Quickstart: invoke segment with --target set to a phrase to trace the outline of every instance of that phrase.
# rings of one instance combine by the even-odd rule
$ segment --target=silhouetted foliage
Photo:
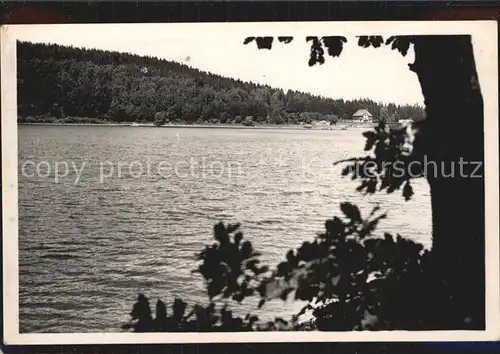
[[[273,39],[275,38],[271,37],[249,37],[245,39],[244,44],[247,44],[253,41],[257,42],[257,47],[260,49],[271,49],[272,47]],[[278,37],[279,41],[281,42],[288,43],[290,42],[292,37]]]
[[[288,37],[284,36],[286,37],[278,37],[278,40],[281,42],[283,42],[287,44],[291,42],[293,39],[293,37]]]
[[[241,224],[229,225],[226,228],[222,222],[214,226],[214,238],[218,242],[210,247],[207,247],[199,254],[198,259],[202,261],[197,271],[203,276],[207,283],[207,290],[209,298],[212,299],[219,294],[224,298],[232,297],[232,299],[240,302],[247,296],[253,295],[255,289],[251,284],[258,280],[259,276],[267,271],[267,267],[259,267],[260,260],[257,257],[261,255],[253,249],[252,244],[248,241],[242,242],[243,234],[238,230]]]
[[[412,45],[415,53],[415,62],[407,65],[418,77],[426,107],[426,120],[402,130],[368,132],[366,150],[374,149],[375,156],[351,159],[343,174],[361,179],[360,191],[372,193],[378,188],[391,192],[401,188],[404,198],[409,199],[414,193],[409,179],[425,175],[430,187],[432,211],[432,272],[427,274],[434,294],[429,304],[433,328],[446,329],[485,328],[485,237],[484,200],[485,188],[482,167],[484,163],[484,108],[470,35],[421,35],[417,36],[392,36],[385,40],[379,36],[358,36],[358,45],[362,47],[389,45],[405,57]],[[324,64],[322,43],[315,37],[306,37],[311,43],[311,58],[308,65]],[[396,112],[389,112],[383,109],[379,118],[386,126],[403,117]],[[403,136],[414,140],[412,150],[404,153]],[[471,274],[468,287],[463,287],[463,274]],[[444,173],[443,165],[451,172],[456,165],[460,165],[460,172]],[[422,158],[431,162],[429,171],[422,167]],[[395,173],[395,163],[400,163],[403,173]],[[343,41],[338,38],[334,40],[340,49]],[[335,51],[331,56],[337,56],[340,52]]]
[[[243,318],[234,316],[227,303],[221,304],[217,301],[231,299],[241,303],[244,298],[253,296],[259,292],[259,287],[266,278],[263,274],[268,273],[268,266],[260,266],[260,254],[254,250],[250,241],[243,241],[243,233],[238,231],[241,225],[237,224],[225,226],[222,222],[215,225],[214,230],[215,243],[207,247],[196,256],[200,263],[195,272],[201,274],[206,281],[209,304],[205,306],[195,305],[190,307],[188,312],[188,304],[182,300],[177,298],[173,302],[171,315],[169,315],[166,306],[161,300],[157,301],[155,318],[152,317],[149,301],[144,295],[140,294],[131,312],[131,321],[123,325],[121,329],[138,332],[213,331],[231,332],[236,331],[263,330],[292,329],[291,323],[279,318],[271,322],[259,323],[259,317],[249,314]]]
[[[316,64],[324,64],[325,60],[323,46],[327,48],[328,55],[332,57],[340,56],[343,48],[343,44],[347,42],[346,38],[342,36],[325,36],[320,38],[315,36],[307,36],[306,41],[311,43],[311,54],[309,62],[310,67]],[[391,49],[397,49],[404,57],[407,53],[411,43],[413,43],[416,37],[414,36],[391,36],[384,42],[383,36],[358,36],[358,44],[360,47],[367,48],[371,46],[378,49],[382,44],[391,45]],[[257,41],[258,48],[260,49],[264,48],[271,49],[272,45],[272,37],[256,37],[262,39],[266,38],[266,45],[265,47]],[[257,38],[253,37],[249,37],[244,40],[243,44],[248,44]],[[290,43],[290,41],[281,41],[285,43]]]

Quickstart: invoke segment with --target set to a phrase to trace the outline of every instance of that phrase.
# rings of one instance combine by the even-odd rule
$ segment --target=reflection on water
[[[356,183],[340,176],[341,166],[333,166],[332,161],[363,154],[362,130],[345,131],[208,129],[44,126],[20,126],[19,131],[19,204],[20,332],[90,332],[119,331],[120,324],[126,320],[138,292],[143,292],[155,301],[158,296],[170,303],[176,295],[193,302],[206,303],[201,277],[190,272],[195,266],[194,254],[211,241],[212,226],[218,221],[242,222],[245,235],[272,265],[276,265],[288,250],[322,230],[325,219],[339,213],[340,201],[350,201],[358,204],[366,214],[378,203],[388,215],[377,232],[397,232],[429,245],[430,225],[429,189],[424,180],[416,182],[414,199],[406,203],[399,194],[364,197],[355,192]],[[265,304],[265,314],[286,316],[295,311],[299,305],[277,303]],[[256,304],[244,302],[241,312],[251,310]]]

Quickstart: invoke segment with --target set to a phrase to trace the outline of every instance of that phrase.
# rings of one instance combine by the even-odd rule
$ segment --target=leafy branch
[[[398,235],[394,237],[387,233],[382,237],[373,234],[379,223],[387,216],[376,207],[365,219],[356,206],[348,202],[340,204],[343,217],[334,217],[325,223],[325,231],[317,236],[312,242],[306,241],[298,248],[287,251],[285,260],[270,272],[267,266],[260,266],[259,255],[248,241],[244,241],[239,224],[231,225],[217,224],[214,228],[215,243],[207,247],[196,256],[200,263],[195,272],[200,273],[206,281],[209,302],[207,306],[193,305],[188,313],[188,304],[180,299],[175,299],[170,316],[164,303],[158,300],[154,319],[151,312],[148,299],[140,294],[131,313],[132,320],[121,328],[138,332],[214,331],[287,330],[309,330],[313,329],[328,330],[383,329],[407,325],[409,320],[393,315],[385,301],[379,299],[387,296],[388,288],[410,276],[418,285],[426,254],[423,250],[423,246]],[[257,316],[250,313],[242,318],[234,315],[227,301],[221,305],[218,301],[232,299],[239,303],[248,297],[260,298],[259,308],[271,300],[306,300],[309,304],[289,320],[277,318],[273,321],[263,322]],[[311,310],[315,319],[311,322],[302,321],[300,316]]]

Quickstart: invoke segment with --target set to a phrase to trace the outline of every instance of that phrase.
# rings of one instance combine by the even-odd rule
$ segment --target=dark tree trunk
[[[433,315],[432,326],[443,329],[484,329],[485,305],[485,248],[483,163],[484,159],[483,102],[478,80],[470,36],[418,36],[415,41],[415,63],[409,67],[418,75],[426,105],[427,119],[423,124],[421,138],[428,163],[428,177],[431,193],[433,233],[432,276],[438,286],[431,295],[433,305],[430,309]],[[472,176],[478,162],[482,167]],[[463,160],[461,172],[460,165]]]

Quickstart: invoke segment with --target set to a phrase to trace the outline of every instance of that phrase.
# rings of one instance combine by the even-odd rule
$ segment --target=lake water
[[[209,129],[55,126],[19,126],[19,206],[20,332],[119,332],[121,324],[125,322],[139,291],[149,296],[153,307],[158,297],[170,303],[176,295],[195,303],[206,304],[202,278],[190,271],[196,267],[194,254],[212,242],[212,227],[218,221],[241,222],[245,238],[251,240],[266,262],[273,266],[283,259],[287,250],[299,246],[303,240],[312,240],[323,228],[326,219],[340,214],[339,205],[343,200],[357,203],[366,216],[378,202],[389,217],[381,223],[377,233],[396,232],[430,245],[431,218],[429,188],[424,180],[416,181],[414,199],[406,203],[399,193],[388,195],[383,193],[365,197],[354,191],[357,183],[340,176],[341,166],[332,166],[333,161],[363,154],[364,139],[361,134],[363,130],[329,131],[270,129]],[[286,304],[279,302],[264,305],[265,314],[288,316],[301,304]],[[256,303],[249,303],[239,307],[244,311],[251,310]]]

